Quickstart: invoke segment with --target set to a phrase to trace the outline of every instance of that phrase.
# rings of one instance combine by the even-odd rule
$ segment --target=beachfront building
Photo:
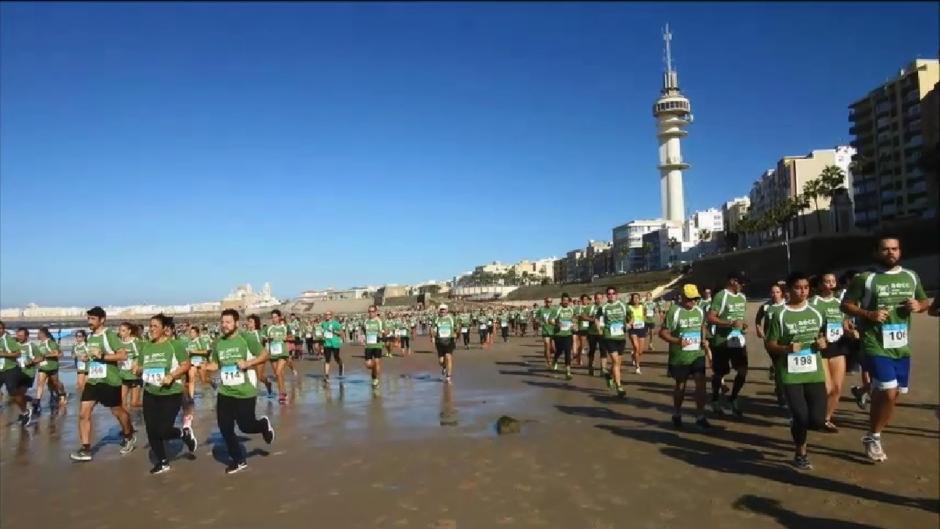
[[[634,220],[613,228],[612,233],[611,256],[613,273],[626,273],[646,269],[646,259],[642,252],[643,240],[643,235],[652,231],[660,229],[665,222],[661,219],[652,219],[650,220]]]
[[[695,245],[688,241],[683,240],[683,227],[667,221],[662,227],[643,235],[643,245],[640,251],[644,259],[644,270],[659,270],[668,268],[685,259],[687,253]]]

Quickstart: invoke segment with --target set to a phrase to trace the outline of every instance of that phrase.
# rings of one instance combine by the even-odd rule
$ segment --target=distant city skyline
[[[443,280],[482,263],[562,254],[589,239],[609,241],[611,228],[632,220],[660,217],[656,124],[649,111],[662,85],[662,26],[669,23],[683,93],[695,103],[695,125],[681,149],[694,166],[683,175],[686,211],[705,210],[748,192],[752,182],[782,157],[849,143],[848,107],[917,57],[936,57],[938,5],[934,3],[783,4],[618,4],[186,4],[4,4],[0,13],[0,306],[170,304],[219,299],[236,284],[272,282],[277,297],[294,297],[305,289]],[[63,231],[85,234],[65,239],[55,235]]]

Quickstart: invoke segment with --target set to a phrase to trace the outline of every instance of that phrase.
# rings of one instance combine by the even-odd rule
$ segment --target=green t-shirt
[[[380,318],[376,318],[372,319],[368,319],[364,322],[365,336],[365,349],[380,349],[384,346],[380,340],[385,330],[385,326],[383,322]]]
[[[541,336],[552,336],[554,329],[550,322],[554,308],[552,307],[543,307],[538,308],[535,314],[535,317],[541,327]]]
[[[871,356],[882,356],[894,358],[910,357],[909,335],[911,324],[911,316],[908,310],[899,310],[899,306],[911,298],[922,301],[927,299],[922,283],[915,272],[901,267],[889,271],[867,272],[857,275],[850,284],[843,299],[857,303],[862,309],[871,311],[888,310],[888,319],[883,323],[872,322],[866,318],[859,318],[858,324],[861,341],[861,348],[864,353]]]
[[[774,340],[780,345],[787,346],[797,341],[804,347],[800,352],[783,355],[775,355],[774,359],[782,383],[786,385],[825,382],[825,372],[822,364],[823,360],[816,346],[815,340],[825,328],[825,318],[806,302],[801,308],[785,306],[774,314],[767,335],[768,342]]]
[[[764,316],[761,322],[762,328],[766,340],[766,334],[769,330],[770,322],[776,313],[786,306],[785,300],[778,303],[773,303],[769,299],[762,307],[764,312]]]
[[[5,333],[0,337],[0,348],[5,354],[13,353],[17,353],[21,351],[21,346],[12,335]],[[0,359],[0,372],[16,367],[18,364],[17,358],[5,358]]]
[[[669,330],[673,337],[683,339],[681,344],[670,343],[668,363],[672,365],[690,365],[699,358],[704,357],[704,351],[702,347],[703,336],[704,312],[701,307],[695,305],[690,309],[686,309],[678,304],[674,304],[667,312],[664,323],[665,328]]]
[[[654,323],[654,319],[658,308],[656,303],[652,301],[648,301],[643,304],[645,311],[645,323],[649,324]]]
[[[89,359],[88,372],[86,379],[86,384],[96,384],[100,383],[112,386],[121,386],[120,367],[116,361],[105,361],[98,359]],[[98,354],[109,355],[127,348],[115,331],[104,328],[90,335],[87,339],[88,350],[90,355]]]
[[[119,370],[122,380],[136,380],[140,378],[134,373],[134,365],[138,362],[139,356],[140,340],[135,338],[127,342],[122,342],[124,347],[127,351],[127,359],[120,363]]]
[[[727,320],[744,320],[746,308],[746,296],[741,292],[734,294],[726,289],[723,289],[715,295],[709,309],[710,311],[714,311],[720,319]],[[742,332],[739,330],[733,331],[731,327],[721,327],[713,326],[712,331],[714,345],[721,346],[727,343],[729,334],[733,332]]]
[[[577,315],[575,306],[570,305],[566,307],[560,306],[553,308],[550,318],[554,336],[570,336],[574,333],[576,322],[575,320]]]
[[[27,363],[35,360],[41,358],[39,354],[38,347],[34,342],[28,342],[20,344],[20,366],[21,364],[23,374],[31,378],[35,376],[36,370],[36,366],[34,365],[30,367],[25,367]]]
[[[142,370],[142,378],[146,392],[155,395],[170,395],[182,393],[183,385],[181,379],[176,379],[168,386],[161,386],[162,379],[171,372],[177,369],[181,364],[189,359],[189,355],[178,343],[171,340],[160,342],[145,341],[141,343],[138,358],[138,364]]]
[[[436,339],[441,340],[449,340],[455,337],[457,327],[457,323],[452,315],[448,315],[443,317],[438,316],[433,321],[433,334]]]
[[[286,345],[286,341],[289,331],[288,326],[283,323],[281,324],[268,326],[265,332],[265,336],[267,340],[267,347],[270,353],[271,360],[288,357],[288,349]]]
[[[343,327],[337,320],[330,320],[322,322],[317,328],[317,329],[321,331],[324,342],[324,347],[340,349],[342,342],[341,334]]]
[[[87,343],[77,343],[73,346],[72,353],[76,361],[76,366],[77,372],[87,374],[87,366],[88,362],[86,358],[88,353]]]
[[[601,312],[604,337],[608,339],[626,341],[626,328],[631,314],[626,304],[618,300],[612,302],[608,302],[601,306]]]
[[[259,342],[253,339],[251,333],[245,332],[237,332],[228,337],[222,336],[213,342],[210,357],[212,362],[218,364],[221,384],[218,390],[219,395],[236,398],[251,398],[257,395],[256,387],[257,379],[255,369],[240,370],[236,364],[240,361],[249,361],[260,355],[263,350]]]
[[[826,298],[816,295],[808,302],[816,310],[825,318],[826,334],[827,343],[836,343],[843,335],[843,323],[845,316],[841,309],[841,302],[837,297],[833,296]]]
[[[48,354],[54,351],[59,351],[60,349],[57,343],[50,339],[45,341],[41,341],[36,344],[38,351],[38,356],[43,358],[38,367],[41,372],[51,372],[59,369],[59,362],[58,357],[47,359]]]

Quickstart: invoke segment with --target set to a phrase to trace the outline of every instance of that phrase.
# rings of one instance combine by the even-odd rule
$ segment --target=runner
[[[189,341],[186,347],[187,359],[189,367],[186,385],[186,393],[189,399],[194,399],[195,395],[195,386],[197,377],[202,384],[209,384],[208,373],[204,368],[208,356],[211,343],[204,340],[198,327],[193,325],[189,330]],[[153,327],[153,319],[151,319],[151,327]],[[161,327],[163,321],[161,314]]]
[[[382,320],[379,316],[375,304],[368,307],[368,317],[364,323],[365,335],[365,350],[364,355],[366,368],[370,370],[372,387],[376,389],[379,387],[379,378],[381,371],[380,361],[382,354],[382,344],[380,339],[385,335],[385,328]]]
[[[554,353],[552,367],[552,371],[557,372],[558,368],[558,358],[563,354],[565,361],[565,375],[567,380],[572,380],[571,367],[571,354],[573,334],[575,328],[576,312],[575,308],[570,305],[570,296],[566,293],[562,293],[560,306],[555,308],[552,312],[549,323],[552,327],[553,340],[554,346]]]
[[[318,326],[322,331],[324,350],[324,379],[328,381],[330,374],[330,362],[335,359],[338,366],[340,378],[344,377],[344,367],[343,362],[340,356],[340,350],[343,342],[342,335],[343,325],[333,318],[333,313],[329,310],[325,316],[325,320]]]
[[[662,316],[666,313],[660,313],[657,304],[652,299],[651,293],[647,293],[643,304],[645,313],[644,321],[647,331],[647,343],[648,351],[653,352],[653,341],[656,324],[656,315]]]
[[[411,354],[410,341],[413,331],[413,327],[408,316],[404,316],[401,321],[400,330],[400,346],[404,356],[408,356]]]
[[[262,325],[259,315],[253,314],[248,316],[247,321],[247,329],[246,333],[252,335],[250,336],[260,344],[266,344],[265,335],[262,331]],[[256,364],[255,369],[257,380],[263,382],[266,388],[267,395],[269,398],[273,397],[272,385],[270,380],[266,373],[266,362]]]
[[[833,294],[837,283],[835,275],[831,273],[825,273],[820,278],[816,287],[817,293],[808,303],[825,318],[825,334],[826,346],[821,352],[823,358],[826,362],[827,384],[827,402],[824,429],[832,434],[839,430],[831,419],[841,396],[846,370],[846,358],[847,350],[843,348],[841,339],[847,329],[846,318],[840,309],[841,301]]]
[[[194,453],[197,446],[197,439],[190,426],[185,427],[181,430],[174,427],[175,420],[181,409],[183,386],[181,380],[190,370],[190,361],[180,344],[168,339],[165,334],[166,315],[158,314],[150,319],[148,336],[153,337],[141,345],[135,369],[145,383],[143,402],[143,416],[150,446],[157,461],[149,473],[156,475],[170,470],[169,462],[166,452],[165,441],[180,438],[187,447],[190,453]],[[190,328],[191,338],[193,330],[198,337],[199,329],[194,326]]]
[[[453,372],[453,355],[455,348],[454,334],[458,324],[453,316],[448,313],[448,307],[445,303],[438,306],[438,315],[433,321],[432,326],[431,341],[437,352],[438,360],[446,383],[451,383]]]
[[[108,407],[120,426],[122,437],[120,451],[121,455],[127,455],[135,449],[137,439],[131,423],[130,416],[122,404],[122,382],[118,363],[126,361],[128,354],[124,344],[117,334],[106,327],[106,313],[101,307],[96,306],[86,312],[89,327],[92,332],[87,341],[90,362],[85,386],[81,396],[79,419],[79,435],[81,447],[69,456],[73,461],[92,461],[91,442],[92,414],[97,403]]]
[[[19,346],[21,355],[18,361],[21,368],[22,374],[26,391],[34,386],[36,377],[37,367],[42,361],[37,344],[29,340],[29,329],[25,327],[19,327],[15,333],[15,339]],[[41,413],[41,404],[39,398],[31,398],[26,395],[26,402],[32,401],[31,417],[36,416],[38,417]]]
[[[795,448],[795,454],[792,464],[799,470],[813,470],[807,455],[807,429],[820,429],[824,426],[826,406],[826,366],[819,351],[826,347],[826,319],[807,302],[810,289],[808,275],[795,271],[787,279],[789,298],[785,307],[773,313],[767,335],[766,346],[775,359],[779,376],[783,385],[792,418],[790,429]]]
[[[543,348],[545,363],[547,367],[551,367],[552,346],[552,336],[554,329],[550,322],[553,311],[552,302],[551,298],[544,298],[544,306],[536,310],[534,316],[537,320],[540,327],[540,331],[543,343]]]
[[[598,327],[604,330],[603,347],[610,359],[610,369],[606,376],[608,386],[615,390],[620,398],[626,397],[621,381],[621,357],[623,353],[626,339],[626,327],[630,322],[632,314],[627,305],[618,299],[616,287],[608,287],[606,291],[607,301],[600,309]]]
[[[531,317],[529,313],[527,308],[523,306],[523,308],[517,312],[517,327],[519,331],[519,335],[522,337],[525,337],[527,331],[528,323]]]
[[[87,334],[84,330],[77,330],[74,334],[75,343],[72,350],[72,354],[76,364],[77,377],[76,382],[76,392],[80,395],[84,389],[87,373],[88,358],[87,356],[88,350],[86,342]]]
[[[582,328],[587,321],[588,359],[589,376],[593,377],[595,373],[594,362],[595,354],[599,351],[601,372],[605,376],[608,371],[607,366],[607,353],[603,346],[603,330],[597,324],[603,300],[603,296],[599,293],[595,293],[593,299],[593,303],[588,306],[588,310],[581,315],[582,323]]]
[[[22,355],[19,341],[7,334],[5,324],[0,320],[0,384],[5,388],[8,395],[20,409],[19,420],[22,427],[28,426],[32,419],[32,409],[28,407],[26,394],[33,378],[24,374],[23,370],[26,360]]]
[[[850,390],[858,407],[863,410],[867,409],[870,398],[871,377],[865,368],[865,364],[861,350],[861,342],[857,319],[853,317],[846,317],[846,330],[843,334],[841,346],[847,351],[846,365],[846,373],[859,373],[859,385],[853,385]],[[858,274],[857,270],[847,270],[840,278],[841,289],[837,294],[838,299],[842,302],[848,287]]]
[[[271,444],[275,435],[270,419],[266,416],[256,418],[255,411],[257,396],[254,367],[269,360],[269,352],[263,348],[251,332],[243,333],[238,332],[238,312],[233,309],[225,309],[221,315],[221,326],[222,334],[213,344],[209,360],[205,368],[210,371],[220,371],[221,385],[218,391],[216,409],[218,427],[225,443],[231,462],[225,470],[226,474],[234,474],[247,468],[246,459],[240,448],[235,432],[235,423],[243,434],[261,434],[267,444]],[[283,336],[286,336],[286,325],[284,330],[273,333],[280,336],[275,343],[279,343],[283,347]],[[287,352],[281,349],[281,353]]]
[[[642,355],[646,349],[647,333],[645,313],[645,308],[638,293],[633,293],[630,297],[628,308],[631,312],[629,334],[631,345],[633,349],[632,356],[632,360],[635,374],[642,374],[641,370],[640,361]]]
[[[142,406],[142,381],[136,370],[136,364],[139,350],[137,325],[128,322],[123,322],[119,325],[118,334],[123,343],[123,347],[127,352],[127,358],[121,362],[119,371],[122,383],[121,392],[121,401],[126,410],[130,411],[131,407],[137,408]]]
[[[50,410],[67,402],[67,395],[58,374],[59,370],[59,359],[61,355],[60,349],[47,327],[41,327],[38,332],[37,354],[41,359],[38,365],[39,370],[36,391],[36,398],[34,404],[38,410],[42,398],[44,386],[48,385],[50,393]]]
[[[286,387],[284,379],[284,370],[289,360],[289,356],[287,343],[290,339],[289,331],[288,327],[283,320],[282,313],[277,308],[271,311],[272,324],[266,329],[267,348],[274,371],[278,389],[278,402],[282,404],[287,404],[287,396]]]
[[[706,360],[710,361],[710,352],[703,347],[703,332],[705,320],[704,312],[697,302],[700,297],[696,284],[686,284],[682,286],[680,302],[669,308],[658,336],[668,344],[669,352],[667,373],[675,380],[673,424],[678,428],[682,427],[682,405],[685,397],[687,382],[690,376],[695,378],[696,424],[701,428],[709,428],[710,425],[705,415],[706,395]]]
[[[736,399],[746,380],[748,364],[745,335],[747,325],[744,320],[746,304],[746,297],[742,291],[746,276],[741,272],[734,272],[728,275],[725,288],[715,295],[706,317],[706,321],[713,326],[713,347],[712,408],[715,413],[720,415],[722,410],[719,400],[719,394],[722,384],[722,378],[729,373],[732,366],[736,373],[730,397],[730,409],[737,418],[744,415]]]
[[[778,283],[771,286],[769,300],[759,307],[755,319],[756,333],[758,338],[765,341],[765,349],[771,362],[770,368],[768,370],[770,380],[774,381],[775,390],[778,406],[786,407],[786,400],[779,374],[776,370],[774,363],[775,358],[768,348],[766,350],[766,334],[769,329],[770,323],[776,312],[778,312],[786,305],[784,293],[785,281],[782,285]]]
[[[592,313],[594,309],[590,296],[583,293],[580,297],[580,302],[576,316],[576,332],[574,358],[575,364],[579,367],[583,367],[583,356],[589,347],[589,342],[588,335],[591,327]],[[593,365],[591,365],[588,370],[593,371]],[[593,376],[593,372],[589,373]]]
[[[862,439],[868,457],[875,461],[883,461],[887,459],[882,444],[881,433],[891,419],[899,394],[905,394],[909,391],[911,314],[925,311],[929,308],[922,283],[916,273],[900,266],[901,252],[899,238],[891,236],[880,237],[877,245],[879,268],[876,272],[865,272],[855,277],[849,287],[841,306],[845,313],[856,318],[861,335],[861,349],[871,378],[872,398],[870,413],[870,430]]]
[[[474,320],[474,322],[478,329],[480,344],[481,348],[485,349],[488,343],[487,335],[488,331],[487,318],[482,309],[481,308]]]
[[[510,321],[510,314],[504,309],[500,311],[498,318],[500,324],[501,334],[502,339],[504,343],[508,343],[509,339]]]

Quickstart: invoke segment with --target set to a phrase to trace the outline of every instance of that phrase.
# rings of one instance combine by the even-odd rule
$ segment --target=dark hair
[[[52,335],[48,327],[44,326],[38,329],[38,332],[44,334],[46,337],[54,342],[56,341]]]
[[[191,325],[188,330],[190,331],[195,330],[197,334],[200,334],[200,329],[198,325]]]
[[[221,317],[230,316],[234,319],[235,322],[239,321],[239,312],[234,309],[229,308],[222,311]],[[276,312],[280,313],[276,308],[272,313]]]
[[[16,333],[18,333],[21,331],[25,332],[28,338],[29,336],[29,329],[26,327],[21,326],[16,329]]]
[[[283,316],[280,310],[278,309],[273,309],[270,314],[272,315],[272,316],[276,314],[277,315],[280,317],[282,317]],[[227,310],[232,310],[230,309],[229,309]],[[223,314],[224,316],[224,311]]]
[[[900,247],[901,238],[895,233],[891,232],[883,232],[879,234],[875,243],[875,251],[879,251],[881,242],[887,240],[897,240]]]
[[[168,327],[169,325],[168,321],[169,319],[165,314],[161,313],[151,316],[150,320],[156,320],[160,322],[161,327]],[[155,337],[150,337],[153,338]]]
[[[809,275],[800,271],[795,271],[789,274],[787,278],[786,283],[788,287],[792,287],[797,281],[801,280],[805,280],[809,281]]]
[[[86,316],[92,316],[104,319],[106,318],[106,311],[99,306],[96,306],[86,311]]]
[[[261,324],[260,317],[255,314],[251,314],[253,315],[249,315],[247,319],[253,321],[257,329],[261,329]]]
[[[561,295],[561,298],[565,298],[566,297],[570,298],[569,294],[567,292],[563,292]]]
[[[610,290],[613,290],[615,294],[617,291],[616,287],[612,286],[608,286],[605,290],[605,293],[609,293]]]
[[[844,272],[838,279],[840,285],[847,286],[850,281],[856,276],[860,273],[854,269],[849,269]]]
[[[81,335],[84,339],[85,338],[87,337],[87,333],[83,330],[77,330],[74,334],[77,336]],[[1,325],[3,323],[1,322],[0,322]]]
[[[131,336],[136,337],[140,334],[139,333],[136,325],[130,322],[126,321],[120,324],[120,326],[124,326],[130,330]]]

